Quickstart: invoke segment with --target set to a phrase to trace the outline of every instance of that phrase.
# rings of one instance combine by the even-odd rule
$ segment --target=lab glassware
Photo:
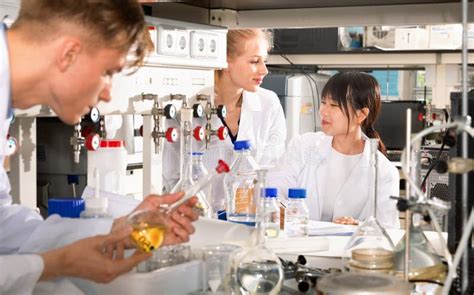
[[[231,245],[221,244],[219,245],[213,245],[205,246],[202,250],[203,259],[205,266],[205,274],[207,285],[207,291],[212,294],[218,292],[227,294],[230,290],[231,278],[231,261],[235,252],[241,249],[239,246]]]
[[[224,185],[228,202],[227,211],[227,220],[251,226],[255,226],[255,221],[257,201],[254,191],[256,178],[257,177],[256,172],[259,168],[258,164],[251,155],[250,150],[250,142],[246,140],[242,141],[237,141],[234,143],[235,159],[231,167],[231,170],[229,174],[224,177]]]
[[[279,234],[280,230],[280,211],[279,202],[277,196],[278,196],[278,192],[277,188],[265,188],[264,193],[263,208],[260,209],[264,211],[263,217],[262,224],[266,238],[277,238]]]
[[[284,224],[285,232],[288,237],[306,237],[309,233],[308,229],[309,217],[309,211],[305,203],[306,195],[306,189],[298,188],[289,188],[288,195],[289,201],[286,208],[285,213],[285,220]]]
[[[237,283],[241,290],[250,294],[278,294],[281,288],[284,278],[283,269],[279,258],[269,249],[265,245],[264,229],[262,222],[257,222],[256,225],[257,241],[256,245],[247,252],[242,254],[242,258],[239,263],[236,271]],[[262,220],[266,213],[266,208],[263,206],[263,210],[257,213],[264,216],[258,216],[256,220]]]
[[[372,182],[369,191],[369,201],[373,203],[372,213],[367,220],[361,222],[345,247],[343,255],[344,270],[349,271],[383,272],[385,273],[393,271],[393,256],[394,246],[392,241],[383,227],[378,222],[376,218],[377,190],[377,173],[378,165],[377,161],[379,140],[370,138],[370,164],[372,175]]]
[[[172,211],[187,201],[203,188],[202,187],[209,183],[219,174],[228,172],[230,167],[223,161],[219,159],[218,166],[213,171],[201,179],[187,190],[182,198],[174,203],[155,210],[140,210],[133,213],[127,218],[127,222],[133,229],[131,236],[138,248],[145,252],[150,252],[160,247],[163,241]]]
[[[192,129],[193,109],[181,108],[181,129],[180,152],[180,179],[170,192],[174,193],[187,190],[194,185],[192,171],[193,173],[192,150],[192,137],[193,133]],[[194,192],[198,199],[198,203],[197,207],[200,211],[200,216],[211,217],[212,210],[206,197],[202,191]]]

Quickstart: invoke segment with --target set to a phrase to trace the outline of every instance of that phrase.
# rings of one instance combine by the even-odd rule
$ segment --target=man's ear
[[[368,117],[369,113],[369,109],[367,108],[362,108],[361,110],[357,110],[357,119],[360,125],[363,121]]]
[[[64,72],[77,61],[78,56],[82,50],[82,46],[81,42],[77,39],[73,38],[68,38],[63,40],[58,48],[57,59],[57,64],[61,72]]]

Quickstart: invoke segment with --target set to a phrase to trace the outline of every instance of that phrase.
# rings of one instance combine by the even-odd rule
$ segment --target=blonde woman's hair
[[[267,42],[267,51],[271,50],[273,43],[273,37],[271,32],[267,30],[257,29],[230,29],[227,34],[227,57],[230,58],[234,57],[239,56],[245,51],[246,42],[244,41],[257,37],[261,38]]]

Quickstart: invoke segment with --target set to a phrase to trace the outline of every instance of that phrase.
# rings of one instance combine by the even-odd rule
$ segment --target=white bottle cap
[[[191,109],[186,108],[182,108],[180,111],[181,116],[181,120],[182,122],[186,121],[188,122],[192,122],[193,118],[193,110]]]

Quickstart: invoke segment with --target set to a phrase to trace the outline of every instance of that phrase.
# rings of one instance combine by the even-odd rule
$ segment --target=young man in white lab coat
[[[369,197],[373,182],[370,166],[370,148],[368,138],[380,138],[373,127],[379,113],[381,103],[378,82],[369,74],[354,72],[338,73],[328,81],[323,90],[320,109],[322,132],[301,134],[289,143],[286,154],[276,170],[268,175],[267,185],[278,187],[282,198],[287,196],[288,188],[299,187],[307,189],[307,203],[311,220],[334,221],[349,218],[363,221],[372,214],[373,202]],[[378,155],[377,220],[387,228],[399,228],[398,213],[395,202],[390,196],[399,196],[399,174],[395,166],[384,156],[385,148],[380,140]]]
[[[100,101],[110,101],[111,76],[125,67],[139,65],[146,52],[146,26],[141,8],[137,2],[128,0],[31,0],[22,2],[18,19],[9,30],[0,22],[0,164],[0,257],[0,294],[26,294],[31,293],[37,281],[54,279],[63,276],[79,277],[99,282],[108,282],[148,258],[149,254],[137,252],[129,258],[123,258],[123,247],[130,247],[130,229],[124,226],[125,217],[114,220],[77,220],[54,217],[45,221],[34,211],[20,205],[11,205],[10,184],[3,163],[6,152],[6,140],[13,108],[25,109],[39,104],[50,106],[61,120],[69,124],[77,123],[88,110]],[[198,216],[191,210],[196,200],[192,200],[178,209],[179,213],[173,214],[171,227],[165,238],[167,245],[187,241],[194,229],[191,223]],[[162,204],[176,201],[182,195],[176,194],[161,197],[150,196],[138,207],[154,209]],[[64,283],[61,292],[81,292],[71,284]],[[126,63],[127,54],[132,45],[136,45],[131,53],[136,57],[131,64]],[[39,254],[19,255],[25,248],[29,251],[46,251]]]
[[[211,123],[214,130],[224,126],[228,128],[229,136],[223,141],[213,136],[207,150],[204,142],[193,142],[195,151],[204,152],[203,159],[204,166],[209,170],[214,168],[220,158],[231,164],[234,158],[233,142],[243,140],[249,140],[252,146],[251,151],[258,164],[264,167],[273,167],[285,151],[286,129],[286,123],[282,107],[277,95],[271,91],[260,87],[268,71],[265,64],[270,46],[270,37],[267,32],[259,29],[234,29],[227,32],[227,56],[228,68],[217,72],[215,89],[211,90],[215,93],[214,105],[224,105],[228,111],[225,120],[213,115]],[[163,175],[170,191],[180,178],[179,157],[179,145],[174,144],[165,146],[164,167]],[[213,205],[214,212],[225,208],[225,196],[223,184],[223,177],[216,179],[212,185]],[[205,127],[206,119],[195,119],[193,124]]]

